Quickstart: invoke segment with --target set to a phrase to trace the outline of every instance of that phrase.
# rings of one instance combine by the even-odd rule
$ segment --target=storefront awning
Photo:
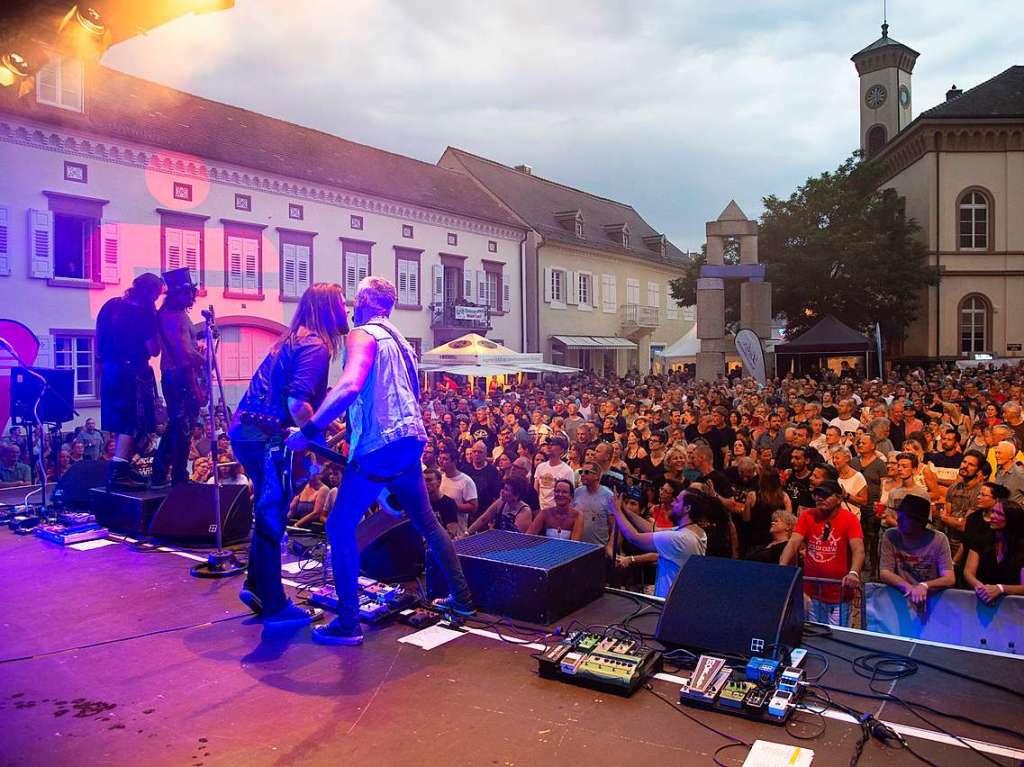
[[[584,336],[563,336],[559,335],[550,337],[567,348],[579,348],[613,350],[618,349],[637,349],[637,344],[625,338],[619,337]]]

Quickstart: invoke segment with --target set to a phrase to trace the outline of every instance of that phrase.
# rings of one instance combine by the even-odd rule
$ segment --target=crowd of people
[[[926,604],[928,594],[946,588],[970,588],[988,605],[1008,594],[1023,594],[1024,555],[1024,366],[995,369],[938,366],[895,371],[884,381],[832,375],[781,379],[762,387],[745,378],[724,378],[708,385],[679,374],[609,378],[584,375],[494,387],[488,392],[446,379],[420,391],[421,412],[428,439],[421,461],[429,502],[443,527],[453,539],[494,528],[598,544],[606,551],[609,582],[665,596],[688,556],[717,556],[802,566],[811,609],[820,621],[847,622],[863,581],[879,581],[899,589],[916,609]],[[291,524],[327,524],[345,467],[327,463],[315,466],[308,485],[290,501]],[[46,461],[52,479],[80,460],[111,459],[115,443],[89,419],[66,437]],[[0,445],[0,487],[33,481],[24,431],[14,426]],[[189,436],[189,481],[211,481],[209,433],[201,421]],[[231,452],[226,420],[219,415],[216,427],[223,482],[249,483]],[[133,461],[143,471],[158,449],[159,431],[138,445]],[[343,419],[333,429],[344,435]]]

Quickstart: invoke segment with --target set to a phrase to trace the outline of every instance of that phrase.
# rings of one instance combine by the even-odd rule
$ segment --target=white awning
[[[558,335],[550,337],[568,348],[597,348],[609,350],[616,349],[637,349],[637,344],[625,338],[619,337],[581,336],[564,336]]]

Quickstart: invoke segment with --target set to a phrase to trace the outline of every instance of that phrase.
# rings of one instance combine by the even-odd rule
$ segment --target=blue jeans
[[[248,561],[246,586],[261,599],[264,614],[273,614],[285,608],[288,602],[281,579],[281,541],[285,530],[288,507],[291,498],[282,486],[283,458],[281,445],[275,442],[232,440],[233,453],[253,483],[255,502],[255,519]]]
[[[355,459],[356,466],[347,467],[337,493],[337,501],[327,520],[326,529],[331,548],[340,622],[347,626],[357,625],[359,618],[358,586],[359,556],[355,532],[357,524],[384,487],[395,495],[413,526],[426,541],[430,554],[445,576],[450,593],[464,606],[472,605],[472,596],[450,538],[437,520],[428,498],[420,462],[424,443],[413,437],[398,440],[368,454]],[[366,474],[392,478],[386,482],[377,482]]]

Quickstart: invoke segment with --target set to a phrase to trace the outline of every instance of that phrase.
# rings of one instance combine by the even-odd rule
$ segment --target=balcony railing
[[[624,304],[621,308],[621,322],[624,329],[653,329],[659,327],[659,308],[636,304]]]
[[[434,303],[429,306],[431,313],[431,328],[464,328],[468,330],[491,330],[491,308],[487,306],[481,306],[463,303],[459,304],[444,304]]]

